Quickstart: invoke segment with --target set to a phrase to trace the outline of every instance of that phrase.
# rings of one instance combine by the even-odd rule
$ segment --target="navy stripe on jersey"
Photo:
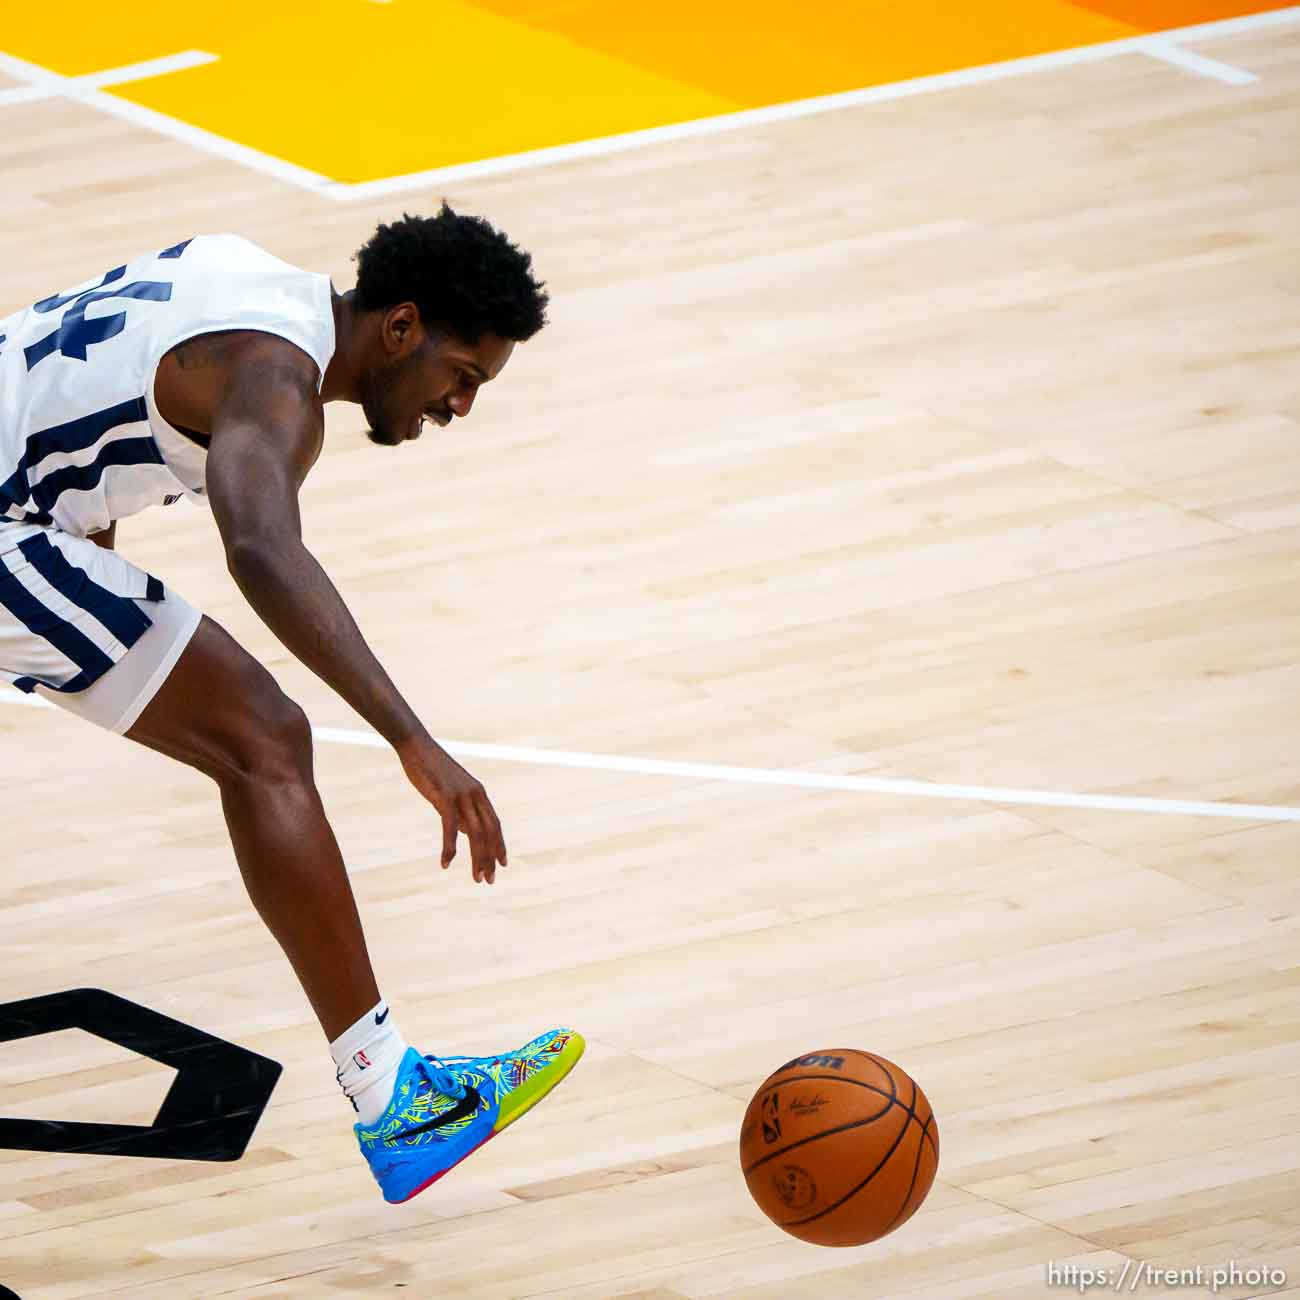
[[[60,549],[52,544],[45,535],[36,535],[21,542],[18,548],[37,572],[69,601],[91,614],[125,647],[130,648],[152,624],[152,620],[129,598],[110,591],[96,582],[84,571],[73,566]]]
[[[12,506],[22,506],[30,499],[31,491],[27,476],[29,470],[52,453],[71,453],[91,447],[113,429],[126,424],[145,422],[148,418],[145,400],[142,396],[47,429],[38,431],[29,436],[23,453],[13,473],[0,487],[0,513],[10,514]],[[48,517],[37,522],[50,523]]]
[[[159,259],[179,259],[192,241],[192,238],[183,241],[164,250],[157,255]]]
[[[104,444],[93,462],[85,466],[68,466],[46,476],[31,490],[31,498],[41,513],[39,519],[49,519],[59,496],[65,491],[94,489],[99,483],[105,470],[110,467],[149,464],[164,465],[163,458],[152,436],[122,439]]]
[[[80,673],[57,689],[68,691],[83,689],[113,666],[113,661],[78,629],[42,604],[11,571],[4,556],[0,554],[0,603],[31,632],[45,640],[77,666]],[[36,684],[35,678],[20,678],[13,684],[30,693]]]

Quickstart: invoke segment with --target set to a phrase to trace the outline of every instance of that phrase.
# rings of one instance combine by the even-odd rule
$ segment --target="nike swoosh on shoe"
[[[396,1141],[434,1130],[467,1117],[471,1117],[477,1113],[481,1100],[477,1089],[467,1083],[464,1095],[454,1105],[428,1121],[392,1134],[386,1141]]]

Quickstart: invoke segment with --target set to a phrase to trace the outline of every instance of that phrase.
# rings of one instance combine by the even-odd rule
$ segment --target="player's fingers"
[[[483,821],[476,806],[474,793],[465,794],[459,802],[462,824],[470,843],[474,880],[492,883],[495,874],[494,865]]]
[[[455,855],[458,831],[458,823],[456,814],[454,810],[449,810],[441,813],[443,836],[441,859],[441,865],[444,869],[448,868]]]
[[[507,865],[507,853],[501,823],[487,794],[483,792],[477,799],[477,811],[485,831],[493,861],[503,866]]]

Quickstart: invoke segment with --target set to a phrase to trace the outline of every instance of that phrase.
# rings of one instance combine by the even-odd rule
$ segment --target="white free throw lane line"
[[[0,92],[0,107],[44,98],[69,97],[90,108],[179,141],[191,147],[316,193],[334,183],[311,171],[166,115],[105,92],[100,88],[152,77],[216,61],[218,56],[202,51],[190,51],[77,77],[65,77],[0,50],[0,71],[26,85]]]
[[[85,105],[336,201],[350,201],[416,189],[433,189],[450,183],[632,150],[663,142],[713,134],[997,80],[1138,53],[1229,84],[1242,85],[1258,80],[1253,74],[1179,48],[1185,43],[1256,31],[1300,21],[1300,5],[1233,18],[870,87],[522,153],[363,182],[340,182],[250,147],[92,88],[68,90],[70,83],[113,75],[99,72],[88,79],[61,78],[47,70],[0,52],[0,69],[27,85],[0,94],[0,106],[41,97],[42,88],[53,94],[72,94]]]
[[[1259,81],[1258,76],[1243,69],[1194,53],[1158,36],[1147,39],[1141,47],[1142,52],[1158,60],[1166,62],[1202,76],[1231,85],[1244,85]]]
[[[1287,8],[1015,59],[839,93],[815,97],[538,150],[360,183],[326,182],[321,192],[342,201],[368,198],[418,188],[432,188],[449,183],[632,150],[667,141],[691,138],[994,81],[1138,53],[1235,85],[1257,80],[1252,74],[1179,49],[1179,43],[1246,33],[1300,21],[1300,5]]]
[[[0,105],[64,96],[80,99],[101,88],[150,78],[215,62],[219,56],[202,51],[190,50],[175,54],[75,77],[66,77],[0,52],[0,71],[29,84],[0,92]]]
[[[794,769],[766,769],[449,740],[439,741],[453,755],[538,765],[783,787],[1012,804],[1235,819],[1269,822],[1300,822],[1300,807],[1180,800],[948,784],[899,779],[807,772]],[[317,741],[378,749],[388,749],[388,743],[375,732],[312,725],[312,734]],[[21,707],[54,708],[40,697],[8,690],[0,695],[0,702]]]
[[[1236,86],[1259,80],[1253,74],[1180,49],[1178,42],[1237,34],[1300,21],[1299,6],[1135,37],[1082,46],[822,96],[793,101],[516,154],[360,183],[328,182],[322,192],[341,200],[353,200],[626,151],[668,141],[691,138],[946,90],[1139,53]]]

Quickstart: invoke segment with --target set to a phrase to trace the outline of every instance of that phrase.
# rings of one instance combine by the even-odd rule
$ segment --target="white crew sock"
[[[381,1001],[329,1044],[336,1067],[338,1082],[358,1113],[360,1122],[369,1125],[378,1120],[390,1102],[397,1073],[408,1045],[399,1030],[385,1002]]]

